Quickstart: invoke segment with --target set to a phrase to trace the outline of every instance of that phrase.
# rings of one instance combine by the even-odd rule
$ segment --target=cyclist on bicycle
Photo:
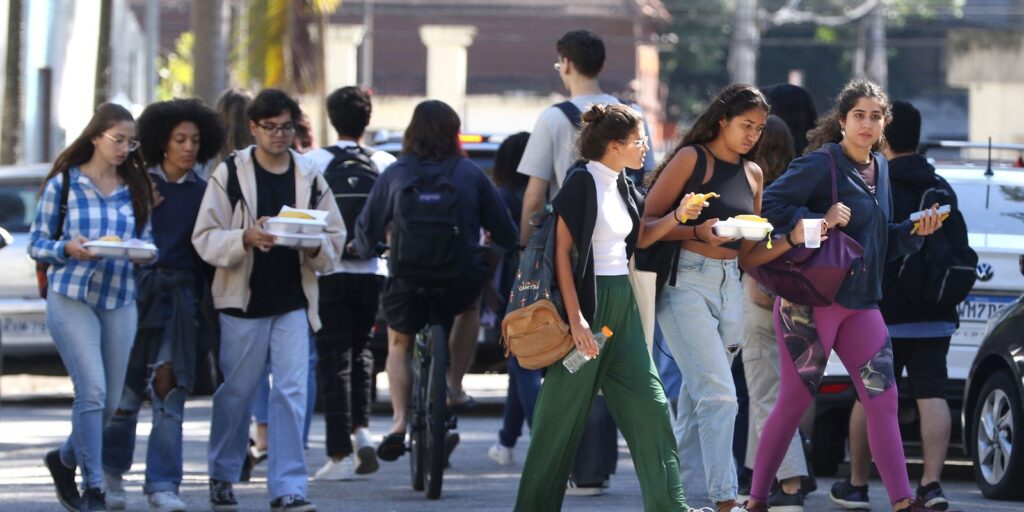
[[[411,389],[411,372],[408,356],[415,334],[429,322],[439,322],[449,331],[453,317],[475,304],[489,273],[484,248],[479,245],[481,228],[490,232],[492,243],[506,250],[514,248],[517,230],[493,184],[475,163],[464,157],[459,141],[460,118],[450,106],[440,101],[428,100],[418,104],[404,135],[402,155],[376,182],[357,221],[352,249],[360,258],[372,257],[377,245],[383,241],[391,224],[389,276],[384,285],[381,306],[388,325],[388,352],[386,367],[393,410],[393,425],[378,448],[378,456],[385,461],[397,460],[405,451],[406,415]],[[436,290],[440,297],[424,295],[424,290]]]

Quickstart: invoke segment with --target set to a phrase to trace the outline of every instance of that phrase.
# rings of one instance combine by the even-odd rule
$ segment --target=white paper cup
[[[821,232],[823,219],[807,219],[803,219],[804,243],[805,247],[810,248],[819,248],[821,243]]]

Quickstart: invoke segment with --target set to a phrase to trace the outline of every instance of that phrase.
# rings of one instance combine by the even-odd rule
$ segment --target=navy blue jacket
[[[460,228],[467,249],[466,256],[475,255],[479,247],[479,235],[481,227],[490,232],[492,243],[506,250],[514,249],[518,238],[517,229],[494,185],[475,163],[466,158],[461,158],[452,171],[451,178],[459,194]],[[411,171],[406,162],[410,156],[404,156],[386,169],[375,182],[365,205],[356,222],[354,239],[356,251],[361,259],[373,256],[376,243],[384,241],[386,229],[394,217],[395,197],[412,178]],[[441,172],[442,165],[438,162],[420,159],[418,163],[422,173],[433,174]]]
[[[893,205],[887,160],[879,153],[872,153],[876,167],[876,194],[872,194],[859,173],[837,143],[823,145],[823,150],[831,152],[836,163],[838,183],[838,199],[851,209],[851,220],[843,231],[864,247],[863,269],[855,269],[845,280],[836,297],[836,303],[851,309],[877,308],[882,295],[882,276],[885,262],[919,250],[923,242],[922,237],[911,235],[912,223],[908,220],[893,224]],[[777,232],[788,232],[803,218],[822,218],[833,203],[831,184],[831,164],[827,154],[815,151],[791,162],[787,170],[764,191],[761,214],[770,220]]]

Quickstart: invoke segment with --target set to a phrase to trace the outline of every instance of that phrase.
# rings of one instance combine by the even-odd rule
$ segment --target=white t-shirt
[[[566,172],[579,158],[575,147],[579,132],[560,109],[552,105],[541,113],[532,132],[517,170],[518,173],[543,179],[549,182],[549,200],[555,196],[560,188]],[[620,104],[619,99],[607,94],[577,96],[570,99],[581,111],[585,111],[593,104]],[[648,151],[644,164],[644,171],[654,168],[653,152]],[[631,107],[642,113],[638,105],[632,103]]]
[[[320,274],[327,275],[339,273],[388,275],[386,261],[378,257],[365,260],[339,260],[332,271]],[[328,149],[320,148],[301,155],[311,161],[318,172],[323,173],[335,156]],[[396,157],[385,151],[375,151],[370,157],[371,161],[375,164],[380,172],[384,172],[386,168],[396,161]],[[354,141],[341,140],[334,145],[341,148],[352,147],[357,145]]]
[[[619,192],[617,182],[619,173],[598,162],[587,163],[587,169],[592,175],[596,184],[597,206],[598,213],[592,239],[595,275],[608,276],[628,275],[628,264],[626,252],[626,239],[632,230],[633,224],[625,202]]]

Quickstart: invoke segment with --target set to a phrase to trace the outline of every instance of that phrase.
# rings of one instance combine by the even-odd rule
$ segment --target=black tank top
[[[687,225],[694,225],[702,223],[709,219],[716,218],[723,221],[731,217],[746,214],[753,214],[753,193],[743,165],[743,159],[738,163],[731,163],[715,158],[712,178],[700,187],[699,192],[703,193],[714,192],[718,193],[721,197],[708,199],[709,206],[703,209],[700,216],[694,221],[689,221]],[[736,241],[721,245],[738,251],[741,242]]]

